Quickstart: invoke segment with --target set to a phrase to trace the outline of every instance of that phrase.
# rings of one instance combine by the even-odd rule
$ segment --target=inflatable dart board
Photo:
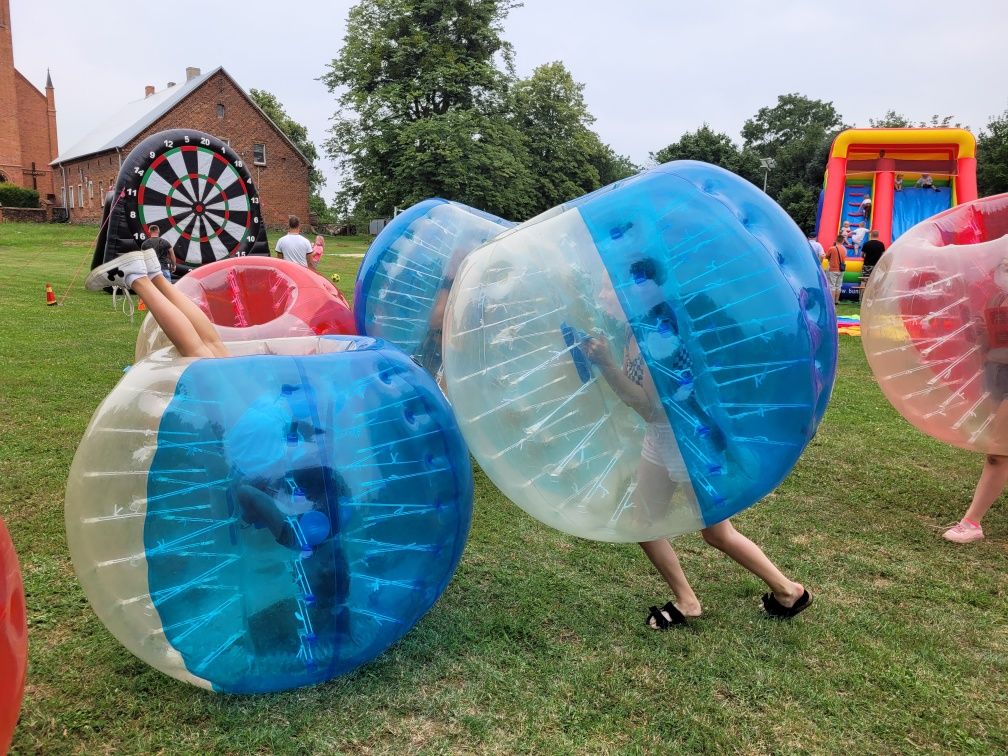
[[[110,203],[106,208],[107,225],[103,227],[92,263],[92,268],[120,254],[138,249],[148,236],[151,224],[157,224],[162,236],[172,245],[179,261],[193,267],[232,256],[269,254],[269,248],[253,178],[238,154],[217,137],[192,129],[174,129],[153,134],[135,147],[124,161]]]

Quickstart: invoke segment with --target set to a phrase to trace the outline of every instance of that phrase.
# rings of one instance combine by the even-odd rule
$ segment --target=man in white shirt
[[[859,253],[869,233],[868,229],[864,226],[860,226],[853,231],[851,235],[851,239],[853,242],[855,251]]]
[[[293,215],[289,217],[289,232],[278,240],[275,250],[279,257],[309,268],[315,271],[315,264],[311,257],[312,244],[309,240],[300,234],[300,222],[298,216]]]
[[[809,244],[817,260],[820,264],[825,257],[825,251],[822,245],[817,240],[814,231],[810,231],[807,236]]]

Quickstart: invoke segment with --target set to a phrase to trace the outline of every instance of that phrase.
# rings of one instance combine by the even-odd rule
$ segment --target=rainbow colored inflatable
[[[832,244],[845,221],[854,229],[861,227],[877,229],[886,247],[919,222],[950,208],[977,198],[975,140],[971,132],[956,128],[894,128],[890,129],[847,129],[834,139],[825,173],[817,217],[817,238],[826,249]],[[857,297],[862,261],[859,250],[850,245],[841,296]],[[930,176],[933,184],[930,188],[917,187],[917,181],[924,176]]]

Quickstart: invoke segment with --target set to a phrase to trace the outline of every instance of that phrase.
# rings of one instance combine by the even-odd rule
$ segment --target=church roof
[[[194,77],[181,84],[169,87],[144,98],[131,102],[111,115],[98,126],[73,145],[61,153],[49,165],[55,165],[123,147],[157,120],[166,114],[186,97],[219,72],[227,76],[264,118],[302,159],[310,167],[310,162],[291,141],[254,102],[245,91],[221,65],[212,70]]]

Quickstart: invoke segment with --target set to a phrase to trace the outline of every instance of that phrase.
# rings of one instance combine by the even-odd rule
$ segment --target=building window
[[[84,206],[84,198],[83,185],[79,183],[78,188],[78,195],[79,205],[82,209]]]
[[[68,188],[68,208],[72,209],[74,206],[74,190],[72,184]]]
[[[94,185],[92,180],[88,180],[88,187],[89,201],[94,199]]]
[[[266,165],[266,145],[262,143],[253,143],[253,163],[256,165]]]
[[[216,106],[216,111],[218,119],[224,119],[225,115],[225,105],[219,102]]]

